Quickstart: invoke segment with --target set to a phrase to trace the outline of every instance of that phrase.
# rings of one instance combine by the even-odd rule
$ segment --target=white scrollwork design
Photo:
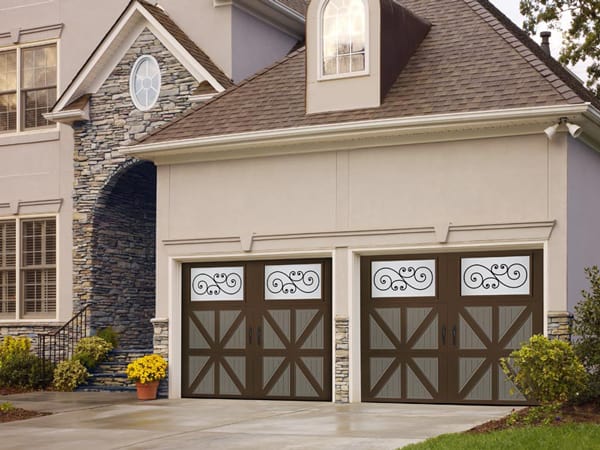
[[[430,297],[435,296],[435,260],[400,260],[396,261],[374,261],[372,264],[372,297]]]
[[[223,268],[204,268],[192,269],[191,295],[192,301],[205,300],[243,300],[243,268],[239,267]]]
[[[463,295],[520,295],[529,293],[529,257],[506,257],[504,258],[493,258],[463,259],[462,264],[462,287]]]
[[[307,264],[303,265],[271,266],[265,267],[265,297],[268,300],[281,299],[317,299],[321,297],[320,286],[321,288],[321,266],[318,264]]]

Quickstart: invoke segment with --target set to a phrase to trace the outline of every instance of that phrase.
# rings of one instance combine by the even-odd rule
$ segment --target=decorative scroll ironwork
[[[435,279],[434,270],[430,264],[419,264],[419,261],[395,262],[384,262],[382,267],[378,267],[374,272],[373,277],[373,291],[385,295],[378,295],[388,297],[411,296],[418,292],[430,294]],[[374,262],[374,269],[376,267]]]
[[[228,267],[226,268],[212,268],[192,269],[191,273],[192,277],[191,287],[192,291],[191,300],[243,300],[243,267]]]
[[[490,258],[468,259],[466,258],[462,260],[462,295],[512,295],[529,294],[529,257],[506,257],[504,258]]]
[[[265,266],[265,297],[267,300],[278,299],[315,299],[321,298],[321,264],[307,264],[303,265]]]

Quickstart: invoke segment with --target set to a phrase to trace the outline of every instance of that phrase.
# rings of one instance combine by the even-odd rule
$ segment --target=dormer
[[[428,33],[431,24],[392,0],[312,0],[308,7],[306,22],[307,81],[306,92],[306,114],[378,107],[402,70]]]

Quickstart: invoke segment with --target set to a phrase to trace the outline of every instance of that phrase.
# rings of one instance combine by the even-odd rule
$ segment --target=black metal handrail
[[[45,376],[52,376],[48,373],[58,363],[72,357],[76,346],[80,339],[87,336],[88,332],[90,309],[91,304],[86,304],[82,309],[60,328],[52,332],[38,334],[38,355],[42,361],[42,369]]]

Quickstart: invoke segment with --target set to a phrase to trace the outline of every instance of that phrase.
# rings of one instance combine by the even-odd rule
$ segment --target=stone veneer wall
[[[29,337],[32,342],[32,351],[37,352],[39,345],[38,334],[49,333],[54,331],[62,325],[60,324],[42,324],[28,325],[8,325],[0,326],[0,344],[6,336],[19,337]]]
[[[136,168],[137,161],[120,154],[117,149],[143,136],[154,128],[165,124],[190,107],[189,97],[199,84],[149,30],[145,29],[140,35],[98,91],[90,99],[90,120],[74,125],[75,152],[74,157],[75,174],[73,231],[74,245],[74,310],[80,309],[81,305],[90,302],[94,304],[92,327],[96,328],[114,323],[126,333],[123,345],[132,348],[150,348],[152,344],[152,328],[148,321],[153,316],[155,288],[153,255],[155,245],[153,228],[155,223],[149,212],[155,193],[155,184],[150,173]],[[162,86],[157,104],[150,111],[140,112],[134,106],[129,95],[129,79],[130,71],[137,58],[144,54],[150,54],[156,58],[161,68]],[[119,205],[137,182],[141,182],[128,205]],[[144,328],[140,333],[130,332],[140,327]],[[151,222],[141,227],[141,220]]]
[[[153,352],[162,356],[168,361],[168,354],[169,350],[168,345],[169,335],[168,337],[169,327],[168,319],[164,318],[156,318],[151,320],[154,329],[153,342]],[[167,378],[161,381],[159,388],[159,396],[164,397],[168,397],[168,375]]]
[[[571,342],[572,337],[571,328],[573,317],[569,312],[548,312],[548,337],[551,339],[559,339],[564,341]]]
[[[150,319],[154,317],[155,304],[156,186],[156,168],[150,163],[146,162],[133,166],[117,181],[107,201],[97,207],[94,222],[95,233],[93,238],[92,249],[96,256],[93,271],[93,281],[94,307],[92,311],[92,324],[95,329],[111,326],[120,333],[120,345],[124,348],[151,349],[153,331]],[[124,272],[132,276],[123,276]]]
[[[335,319],[335,401],[339,403],[349,403],[349,318],[338,316]]]

